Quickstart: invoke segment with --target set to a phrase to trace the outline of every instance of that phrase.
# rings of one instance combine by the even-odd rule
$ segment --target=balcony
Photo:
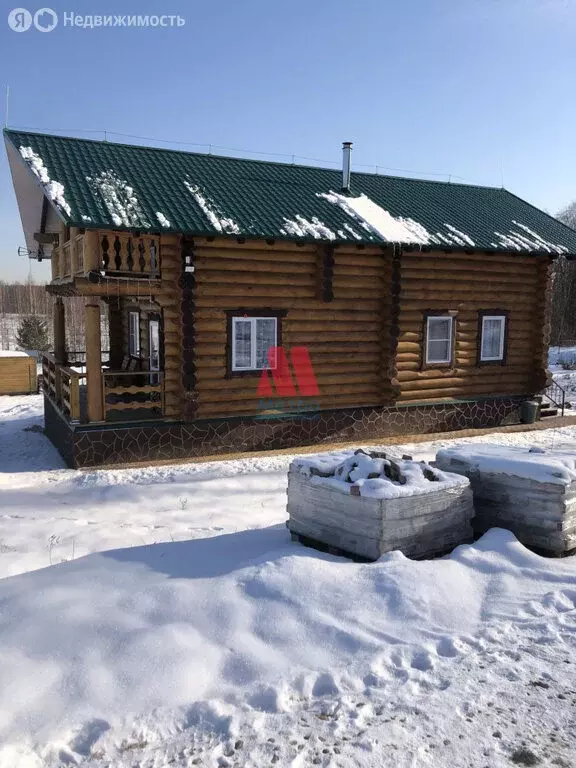
[[[80,231],[71,227],[69,239],[64,241],[61,236],[60,244],[53,248],[51,259],[52,265],[52,282],[72,282],[75,278],[96,277],[104,279],[111,277],[148,280],[160,279],[159,248],[159,237],[151,235],[142,235],[136,236],[130,233],[93,230]]]
[[[97,388],[102,398],[101,411],[104,422],[127,422],[156,420],[164,417],[164,375],[162,371],[112,370],[103,359]],[[88,381],[84,353],[73,353],[68,365],[59,364],[53,355],[42,354],[42,388],[44,393],[70,424],[82,424],[88,422]],[[135,359],[130,359],[127,364],[131,367]]]

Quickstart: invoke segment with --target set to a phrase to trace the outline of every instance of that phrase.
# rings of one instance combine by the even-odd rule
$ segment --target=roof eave
[[[291,242],[298,246],[318,244],[337,246],[356,246],[361,249],[371,246],[383,248],[394,247],[409,251],[456,253],[511,255],[522,257],[550,257],[554,259],[561,257],[571,260],[576,259],[576,253],[561,253],[544,250],[519,250],[487,248],[467,245],[429,244],[399,242],[382,240],[352,239],[328,239],[308,237],[297,238],[284,235],[257,233],[238,233],[220,232],[213,230],[163,228],[159,229],[131,226],[118,226],[111,223],[96,224],[84,221],[70,220],[66,225],[89,230],[106,230],[122,232],[144,232],[154,236],[171,235],[211,239],[220,238],[239,241],[245,241],[249,240]]]

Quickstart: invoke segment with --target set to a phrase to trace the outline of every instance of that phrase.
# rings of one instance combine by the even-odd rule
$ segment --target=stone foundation
[[[343,441],[371,441],[380,438],[502,426],[520,423],[519,410],[524,397],[506,397],[431,405],[395,406],[330,410],[285,418],[245,417],[200,420],[192,422],[151,422],[136,424],[82,425],[70,426],[45,397],[45,419],[46,433],[69,465],[76,468],[159,460],[173,460],[228,453],[269,450]]]
[[[60,413],[49,398],[44,395],[44,411],[45,433],[61,454],[68,466],[74,467],[77,466],[74,455],[74,433],[70,425]]]

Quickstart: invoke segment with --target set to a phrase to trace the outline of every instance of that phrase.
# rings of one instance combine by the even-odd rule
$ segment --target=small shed
[[[37,392],[37,363],[35,358],[23,351],[5,350],[0,350],[0,395],[30,394]]]

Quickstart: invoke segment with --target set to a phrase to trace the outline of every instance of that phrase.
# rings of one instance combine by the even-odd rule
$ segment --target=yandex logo
[[[290,363],[287,351],[282,347],[269,347],[268,356],[269,369],[263,370],[259,383],[257,394],[261,397],[273,397],[318,396],[319,390],[308,350],[305,346],[297,346],[290,349]]]

